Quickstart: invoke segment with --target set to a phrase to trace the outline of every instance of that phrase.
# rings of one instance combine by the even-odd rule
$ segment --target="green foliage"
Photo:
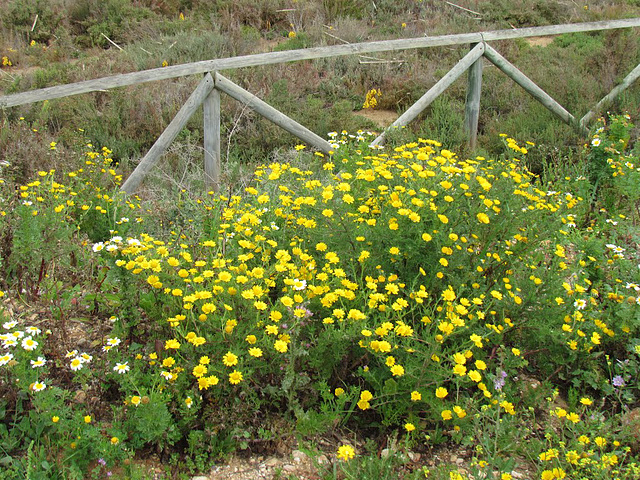
[[[567,17],[569,11],[569,7],[560,3],[548,0],[538,0],[531,2],[520,0],[515,1],[509,0],[500,0],[498,1],[486,2],[483,9],[483,14],[495,21],[501,20],[504,25],[509,24],[521,27],[548,25],[560,23],[558,19]]]

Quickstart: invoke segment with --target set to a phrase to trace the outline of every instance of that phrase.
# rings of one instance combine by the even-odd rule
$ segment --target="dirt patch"
[[[295,449],[289,457],[253,457],[248,459],[232,458],[227,464],[214,467],[207,476],[196,477],[192,480],[264,480],[276,478],[297,478],[301,480],[319,480],[321,477],[311,458],[301,451]],[[316,461],[328,463],[328,459],[324,455]]]
[[[364,109],[354,113],[358,116],[364,117],[372,121],[377,125],[381,127],[385,128],[393,123],[399,116],[395,111],[387,110],[380,110]]]
[[[541,37],[531,37],[526,39],[527,43],[531,46],[547,47],[549,45],[553,42],[554,38],[555,37],[547,36],[543,36]]]

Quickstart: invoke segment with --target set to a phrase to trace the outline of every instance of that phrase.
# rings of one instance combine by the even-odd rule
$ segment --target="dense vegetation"
[[[486,70],[479,152],[467,152],[462,128],[464,85],[453,89],[410,128],[392,133],[386,148],[369,148],[376,125],[353,113],[367,103],[398,111],[413,103],[463,52],[433,50],[381,56],[382,64],[346,58],[232,72],[232,78],[326,137],[335,147],[332,155],[316,154],[234,104],[225,104],[224,187],[219,194],[202,192],[201,118],[192,120],[138,196],[125,197],[118,187],[194,87],[194,78],[102,92],[3,111],[0,139],[0,343],[0,462],[4,478],[146,478],[136,459],[160,452],[168,476],[207,471],[213,462],[231,453],[269,452],[282,440],[293,439],[313,450],[315,438],[339,438],[320,474],[327,478],[515,478],[515,471],[537,478],[638,479],[640,423],[638,373],[640,362],[640,145],[637,141],[638,86],[631,88],[593,127],[589,139],[562,125],[491,69]],[[1,17],[2,88],[8,93],[103,75],[195,60],[330,43],[638,16],[638,2],[533,2],[457,2],[480,17],[441,2],[292,1],[288,2],[106,1],[40,2],[4,1]],[[584,113],[638,63],[639,40],[632,30],[558,37],[545,47],[506,41],[498,49],[572,111]],[[433,453],[443,449],[470,451],[463,467],[445,462],[430,471],[407,452]],[[379,456],[385,445],[397,454]]]

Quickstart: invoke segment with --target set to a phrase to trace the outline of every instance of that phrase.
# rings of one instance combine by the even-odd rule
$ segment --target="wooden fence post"
[[[504,73],[522,87],[528,93],[549,110],[561,119],[564,123],[577,128],[584,134],[588,134],[585,128],[581,126],[574,116],[518,69],[490,46],[486,45],[485,56]]]
[[[215,80],[216,88],[244,104],[269,120],[308,144],[317,148],[326,153],[335,150],[330,143],[300,124],[228,79],[220,74],[216,73]]]
[[[477,43],[468,54],[464,57],[441,79],[430,89],[390,126],[377,137],[371,144],[371,146],[379,145],[383,142],[386,132],[395,127],[404,126],[411,122],[441,94],[475,62],[482,57],[485,47],[484,43]]]
[[[465,108],[465,120],[464,125],[469,137],[469,145],[472,150],[476,149],[477,141],[478,125],[480,105],[483,65],[483,57],[479,57],[471,66],[468,70],[468,78],[466,99]],[[474,47],[475,43],[470,46]]]
[[[620,84],[613,88],[611,92],[601,99],[592,110],[585,114],[580,121],[580,125],[584,128],[586,128],[588,124],[602,109],[607,107],[620,93],[626,89],[640,77],[640,63],[626,76]]]
[[[211,75],[207,74],[182,107],[148,152],[122,186],[121,189],[128,194],[133,193],[138,187],[152,167],[157,163],[161,156],[178,134],[184,127],[189,119],[204,101],[214,87],[214,81]]]
[[[205,187],[207,191],[213,190],[217,194],[220,187],[220,93],[215,87],[205,99],[203,104],[204,114],[204,157]],[[214,74],[214,83],[215,81],[215,72]]]

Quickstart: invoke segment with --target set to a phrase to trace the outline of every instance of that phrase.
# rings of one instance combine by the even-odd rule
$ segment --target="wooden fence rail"
[[[465,123],[471,146],[475,147],[476,142],[482,80],[482,62],[485,57],[563,121],[585,133],[588,123],[618,95],[640,78],[640,64],[636,68],[579,121],[569,112],[487,43],[491,41],[625,28],[640,27],[640,18],[537,27],[350,44],[266,53],[203,61],[118,75],[10,95],[0,96],[0,108],[5,108],[113,88],[197,74],[206,74],[199,85],[123,185],[122,189],[128,193],[134,192],[196,110],[202,105],[204,110],[205,177],[207,188],[217,191],[219,187],[220,157],[220,91],[246,105],[307,143],[325,152],[331,151],[331,144],[317,135],[218,73],[224,70],[349,55],[467,44],[472,46],[471,51],[411,107],[395,121],[392,127],[405,125],[414,119],[458,78],[468,71]],[[384,141],[385,131],[372,142],[377,145]]]

